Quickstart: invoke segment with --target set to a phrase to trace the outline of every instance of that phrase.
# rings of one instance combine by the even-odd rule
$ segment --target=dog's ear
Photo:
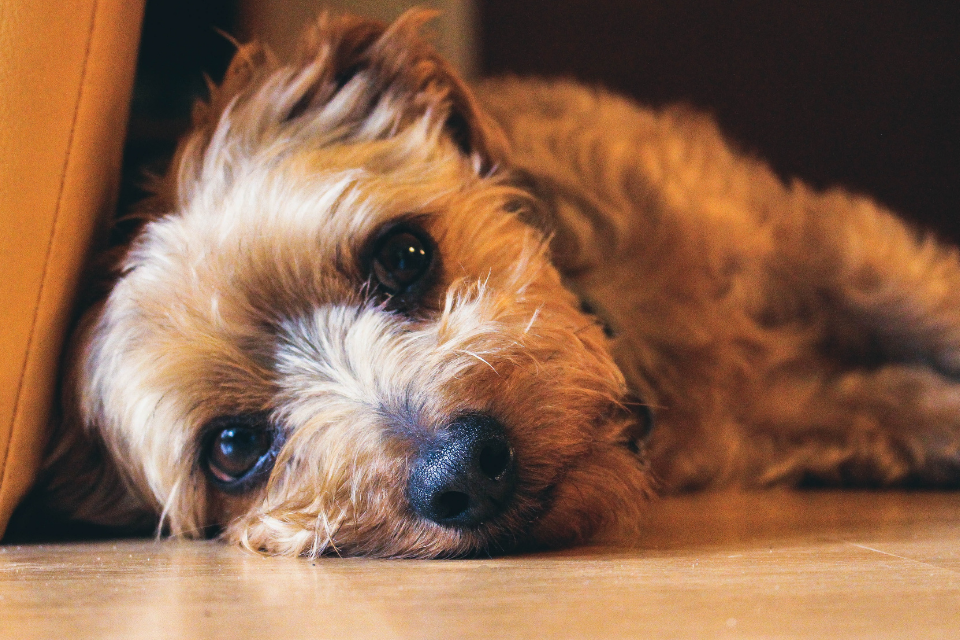
[[[326,143],[387,138],[419,118],[435,118],[462,153],[473,159],[479,172],[489,171],[503,156],[504,138],[498,127],[481,111],[470,89],[445,59],[419,34],[423,26],[436,12],[415,9],[407,12],[391,25],[351,15],[322,14],[303,37],[293,63],[283,65],[266,49],[254,43],[240,46],[219,87],[211,84],[209,101],[196,105],[193,116],[194,132],[180,144],[167,187],[181,187],[200,177],[210,155],[219,155],[221,162],[237,157],[274,135],[284,125],[324,138]]]
[[[305,68],[319,59],[330,60],[325,66],[326,74],[332,74],[334,87],[339,90],[359,76],[370,85],[373,101],[390,100],[401,109],[405,117],[419,117],[429,110],[445,117],[445,130],[465,154],[477,154],[488,167],[499,158],[503,143],[502,135],[490,119],[483,114],[472,92],[452,67],[421,34],[424,24],[436,16],[437,12],[423,9],[411,9],[389,26],[354,16],[321,17],[315,28],[308,31],[301,44],[299,63]],[[305,96],[309,103],[302,105],[305,110],[321,105],[329,99],[329,77]],[[328,54],[326,48],[333,46],[333,51]]]

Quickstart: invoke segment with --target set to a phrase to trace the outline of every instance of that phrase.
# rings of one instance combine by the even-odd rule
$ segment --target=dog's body
[[[281,67],[254,48],[243,48],[181,149],[150,210],[152,218],[120,263],[110,295],[86,314],[74,342],[61,423],[45,486],[51,506],[105,524],[155,518],[173,534],[195,536],[218,526],[225,538],[268,553],[439,556],[576,542],[605,524],[634,522],[650,492],[727,485],[752,487],[802,482],[954,486],[960,479],[960,266],[956,252],[914,234],[893,216],[862,197],[784,185],[765,165],[733,152],[708,119],[682,110],[646,111],[618,97],[572,84],[506,80],[468,90],[415,34],[423,15],[410,14],[389,28],[352,18],[320,19],[295,66]]]
[[[661,410],[648,446],[653,472],[672,490],[733,483],[754,486],[803,481],[881,486],[896,483],[955,483],[958,478],[960,417],[957,413],[960,280],[956,252],[914,232],[870,201],[838,190],[818,194],[798,182],[786,187],[764,164],[733,152],[708,118],[680,109],[651,113],[617,97],[571,85],[508,82],[494,85],[483,105],[509,133],[511,170],[522,173],[555,234],[553,255],[565,278],[607,315],[619,334],[610,347],[629,384]]]

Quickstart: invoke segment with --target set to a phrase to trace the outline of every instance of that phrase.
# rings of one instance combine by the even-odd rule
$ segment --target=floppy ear
[[[489,171],[503,155],[504,139],[498,127],[480,109],[471,91],[454,70],[419,33],[422,27],[436,12],[415,9],[407,12],[391,25],[351,15],[324,14],[304,33],[294,62],[282,66],[270,52],[256,43],[240,46],[219,87],[211,85],[209,101],[196,105],[193,116],[194,130],[179,147],[165,188],[178,187],[177,198],[185,198],[184,187],[199,179],[205,170],[228,162],[275,138],[279,130],[297,131],[302,140],[323,140],[325,144],[386,138],[423,117],[435,119],[462,152],[473,159],[479,172]],[[207,156],[217,156],[215,163]]]

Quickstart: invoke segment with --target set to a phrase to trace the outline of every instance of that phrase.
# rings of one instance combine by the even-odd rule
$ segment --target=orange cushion
[[[143,9],[143,0],[4,0],[0,16],[0,301],[0,536],[16,503],[30,487],[39,465],[56,385],[56,371],[80,273],[93,239],[114,204]]]

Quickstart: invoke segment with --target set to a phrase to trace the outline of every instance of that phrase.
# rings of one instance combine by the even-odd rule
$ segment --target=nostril
[[[435,502],[435,514],[444,520],[454,519],[460,516],[468,509],[470,501],[469,496],[464,493],[456,491],[450,491],[439,494]]]
[[[480,453],[478,461],[481,472],[488,478],[495,481],[501,479],[507,469],[512,458],[512,449],[504,442],[498,442],[494,441],[484,446]]]

